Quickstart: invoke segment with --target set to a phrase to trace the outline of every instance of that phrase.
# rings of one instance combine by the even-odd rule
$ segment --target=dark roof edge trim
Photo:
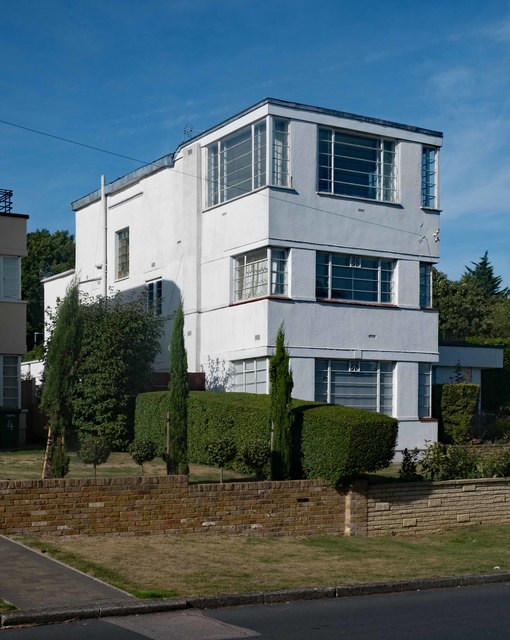
[[[12,218],[29,219],[29,215],[25,214],[12,213],[8,213],[0,212],[0,217]]]

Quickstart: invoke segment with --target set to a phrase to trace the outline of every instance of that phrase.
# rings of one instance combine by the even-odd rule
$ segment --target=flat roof
[[[29,219],[29,215],[23,214],[12,213],[8,213],[0,212],[0,217],[14,218]]]
[[[265,105],[273,105],[296,110],[326,115],[384,126],[441,138],[444,136],[441,132],[373,117],[364,116],[327,108],[267,97],[251,106],[178,145],[175,151],[128,173],[105,185],[105,193],[109,194],[136,182],[142,178],[157,172],[165,168],[174,166],[174,159],[180,149],[213,132]],[[72,202],[71,206],[74,212],[100,199],[102,190],[98,189]]]

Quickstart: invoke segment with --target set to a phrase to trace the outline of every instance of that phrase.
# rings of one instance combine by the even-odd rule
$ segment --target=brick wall
[[[171,533],[231,533],[253,535],[286,535],[333,534],[344,533],[344,496],[323,482],[317,480],[301,481],[207,484],[188,484],[185,476],[164,476],[158,477],[91,479],[69,479],[26,481],[0,481],[0,533],[47,534],[98,534],[113,533],[134,534],[164,532]]]

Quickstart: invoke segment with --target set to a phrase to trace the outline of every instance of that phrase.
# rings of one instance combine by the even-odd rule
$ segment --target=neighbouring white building
[[[83,291],[96,296],[110,290],[147,291],[147,299],[154,312],[170,318],[154,370],[166,371],[171,318],[181,296],[184,300],[186,344],[190,370],[207,369],[209,358],[223,360],[231,370],[231,390],[268,393],[268,358],[272,355],[278,328],[284,322],[294,379],[294,397],[332,402],[388,413],[400,421],[398,448],[419,446],[437,437],[437,423],[430,415],[432,365],[438,361],[438,316],[431,306],[431,271],[439,256],[439,228],[438,159],[443,135],[438,131],[273,99],[266,99],[180,145],[176,151],[133,172],[72,203],[76,216],[76,275]],[[74,271],[45,280],[46,304],[54,305],[57,297],[62,297]]]

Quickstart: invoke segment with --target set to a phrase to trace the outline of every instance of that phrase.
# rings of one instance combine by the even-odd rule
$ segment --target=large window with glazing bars
[[[316,257],[316,298],[323,299],[352,301],[393,304],[395,300],[394,289],[394,281],[395,261],[387,259],[317,252]]]
[[[236,392],[240,392],[264,394],[268,393],[267,384],[268,377],[267,373],[268,363],[268,358],[258,358],[236,361],[232,362],[232,391]]]
[[[437,208],[437,152],[436,148],[423,146],[422,151],[422,207]]]
[[[361,136],[351,132],[323,128],[319,128],[318,153],[318,191],[332,194],[363,198],[380,201],[397,202],[396,142],[392,140],[382,138]]]
[[[266,247],[235,257],[234,262],[234,293],[233,298],[235,302],[272,295],[279,296],[288,296],[288,277],[287,272],[288,250],[271,247]]]
[[[269,184],[281,187],[290,187],[289,158],[289,124],[287,120],[276,118],[270,118],[250,125],[210,145],[207,150],[207,170],[208,190],[207,205],[211,206],[231,200]],[[268,149],[272,152],[268,158]]]
[[[315,364],[315,400],[317,401],[343,405],[391,415],[393,408],[393,381],[394,363],[373,361],[355,360],[338,360],[316,359]]]

